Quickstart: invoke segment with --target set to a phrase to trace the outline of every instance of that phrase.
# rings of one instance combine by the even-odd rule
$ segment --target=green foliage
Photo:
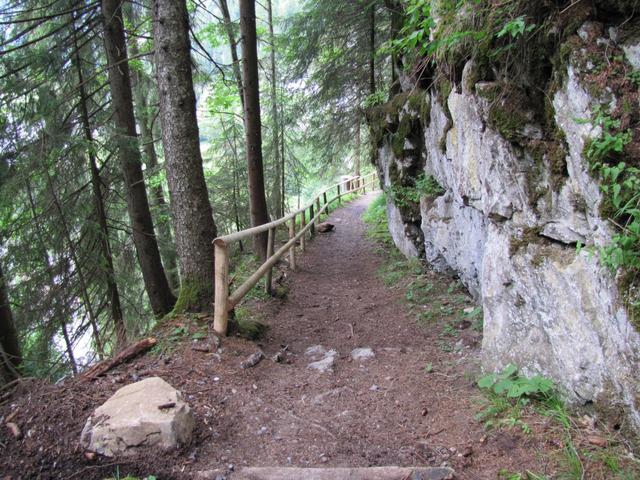
[[[445,190],[440,185],[434,177],[423,172],[417,178],[413,179],[413,185],[403,185],[399,183],[393,184],[386,189],[393,199],[396,206],[401,209],[411,209],[420,203],[421,197],[434,197],[443,194]]]
[[[363,108],[368,108],[379,105],[385,103],[387,96],[386,92],[382,91],[383,90],[379,90],[371,94],[366,97],[363,103]]]
[[[500,426],[519,427],[526,433],[530,431],[529,426],[520,419],[522,410],[534,400],[544,404],[557,404],[556,388],[552,381],[544,377],[537,375],[529,378],[519,375],[517,366],[509,364],[500,372],[486,375],[479,379],[477,383],[479,388],[486,392],[489,403],[488,407],[475,416],[479,420],[484,420],[486,427]]]
[[[621,121],[612,119],[607,112],[605,108],[600,107],[595,109],[594,113],[593,124],[601,127],[601,135],[588,143],[585,153],[587,157],[593,164],[593,168],[598,168],[601,162],[607,158],[611,153],[622,153],[624,146],[631,141],[631,133],[629,130],[619,131]]]
[[[439,196],[445,192],[444,188],[441,186],[433,176],[422,173],[415,181],[416,190],[421,194],[425,196]]]
[[[530,20],[527,10],[532,9],[522,2],[512,1],[499,4],[489,4],[480,0],[443,0],[436,2],[429,0],[408,0],[405,11],[404,24],[397,39],[388,42],[381,47],[381,53],[395,52],[409,58],[426,58],[432,60],[443,60],[451,65],[461,62],[471,56],[479,55],[501,61],[508,60],[507,55],[517,45],[525,44],[528,37],[535,34],[539,26]]]
[[[392,242],[388,229],[388,225],[386,209],[386,195],[382,193],[372,201],[368,208],[363,215],[363,221],[370,226],[367,231],[368,237],[390,246]]]
[[[593,124],[600,127],[601,133],[586,145],[585,154],[590,161],[592,170],[601,176],[601,190],[603,194],[603,213],[615,221],[619,231],[614,235],[610,244],[600,249],[602,262],[614,271],[620,268],[636,270],[640,268],[640,169],[623,161],[617,162],[613,159],[622,154],[626,145],[632,141],[631,130],[620,131],[620,121],[612,119],[604,106],[594,110]]]
[[[518,375],[518,370],[515,365],[510,364],[501,371],[502,372],[489,374],[478,380],[478,386],[482,389],[489,390],[498,395],[504,395],[510,399],[515,399],[519,402],[528,403],[531,398],[537,398],[548,399],[554,393],[555,387],[552,381],[539,375],[529,378]]]
[[[637,87],[640,87],[640,70],[632,70],[627,74],[627,78]]]
[[[547,480],[548,477],[541,475],[536,474],[528,470],[525,474],[519,473],[510,472],[503,469],[498,472],[498,478],[501,480]]]
[[[120,468],[121,467],[117,466],[116,471],[113,477],[106,478],[105,480],[157,480],[157,477],[153,475],[149,475],[142,478],[129,475],[122,477],[120,474]]]
[[[525,31],[528,32],[532,31],[536,27],[535,24],[526,25],[525,15],[522,15],[518,17],[505,23],[501,30],[496,34],[496,38],[500,38],[506,35],[510,35],[514,39],[525,33]]]

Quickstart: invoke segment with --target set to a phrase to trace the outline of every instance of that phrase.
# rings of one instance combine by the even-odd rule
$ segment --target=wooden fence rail
[[[318,194],[310,204],[275,221],[255,227],[216,238],[213,242],[215,259],[214,330],[221,335],[226,335],[227,331],[229,313],[259,281],[264,276],[266,280],[265,285],[267,292],[271,292],[272,268],[288,251],[289,255],[289,266],[291,270],[296,270],[296,245],[299,241],[301,252],[306,248],[306,232],[313,232],[323,213],[328,216],[330,204],[351,193],[366,193],[367,188],[373,190],[377,188],[377,181],[376,172],[363,176],[351,177],[326,189]],[[234,242],[242,240],[268,231],[267,259],[250,277],[231,294],[229,292],[229,245]],[[289,240],[275,252],[276,228],[288,224]],[[300,215],[300,228],[296,233],[296,220]],[[336,189],[336,195],[329,199],[327,194]],[[305,219],[309,210],[309,222]]]

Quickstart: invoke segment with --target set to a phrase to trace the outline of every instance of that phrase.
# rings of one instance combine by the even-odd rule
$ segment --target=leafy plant
[[[508,398],[527,403],[533,397],[549,398],[553,393],[555,387],[553,381],[539,375],[534,376],[530,378],[518,375],[518,369],[514,364],[509,364],[500,372],[486,375],[478,380],[478,386],[482,389],[488,389],[499,395],[504,395]]]
[[[379,90],[371,94],[366,97],[363,105],[365,109],[368,108],[383,104],[386,101],[387,95],[383,90]]]
[[[446,323],[443,327],[441,335],[443,336],[458,337],[458,330],[450,323]]]
[[[514,364],[509,364],[500,372],[486,375],[477,380],[478,387],[488,394],[489,406],[475,417],[479,420],[485,420],[485,427],[500,426],[506,426],[510,427],[519,426],[523,432],[528,433],[530,429],[528,425],[520,420],[522,410],[533,400],[537,400],[541,402],[554,402],[556,397],[555,386],[552,381],[539,375],[534,376],[529,378],[518,374],[518,369]]]
[[[439,196],[445,192],[444,188],[441,186],[433,176],[422,173],[416,180],[416,188],[422,195],[431,196]]]
[[[635,85],[636,87],[640,87],[640,70],[632,70],[627,74],[627,78],[632,81]]]
[[[500,38],[506,35],[510,35],[514,39],[527,32],[531,31],[537,26],[534,24],[527,25],[525,20],[525,16],[523,15],[512,20],[508,21],[496,35],[497,38]]]
[[[635,269],[640,268],[640,169],[623,162],[611,162],[611,156],[621,154],[625,147],[633,138],[630,130],[620,131],[620,121],[612,119],[605,107],[599,107],[594,110],[593,124],[601,127],[601,135],[593,140],[586,147],[585,154],[590,161],[592,170],[599,174],[601,178],[601,190],[604,195],[603,202],[612,220],[618,228],[618,233],[614,235],[610,244],[600,249],[601,257],[604,264],[614,271],[621,267]]]

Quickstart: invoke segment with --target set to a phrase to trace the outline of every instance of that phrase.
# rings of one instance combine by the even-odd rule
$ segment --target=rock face
[[[137,447],[156,446],[165,449],[170,449],[182,444],[190,443],[195,422],[190,408],[183,400],[181,394],[161,378],[153,377],[126,386],[120,389],[88,418],[81,436],[81,444],[85,449],[110,457],[135,453]]]
[[[389,227],[396,245],[406,256],[417,256],[423,251],[427,264],[458,276],[484,308],[483,362],[486,369],[495,371],[513,362],[527,374],[540,373],[557,381],[569,400],[579,404],[595,403],[608,416],[640,433],[640,334],[630,322],[614,276],[600,265],[597,256],[575,248],[579,244],[596,248],[609,244],[613,232],[601,214],[602,193],[583,152],[588,141],[600,134],[600,128],[580,119],[590,119],[596,106],[616,99],[594,97],[581,82],[586,66],[574,53],[559,75],[563,80],[551,98],[555,138],[543,136],[543,126],[537,124],[524,106],[517,106],[520,123],[503,129],[496,120],[500,101],[490,95],[501,87],[497,82],[477,82],[473,62],[466,64],[461,81],[444,96],[436,88],[398,97],[395,112],[377,115],[385,130],[379,141],[377,167],[387,194]],[[423,195],[419,203],[421,235],[411,234],[416,217],[401,206],[393,187],[405,184],[407,175],[422,174],[433,177],[443,189],[435,194]],[[638,45],[624,47],[629,63],[637,62]],[[411,139],[411,148],[398,148],[400,131]],[[610,40],[587,38],[584,42],[607,46]]]

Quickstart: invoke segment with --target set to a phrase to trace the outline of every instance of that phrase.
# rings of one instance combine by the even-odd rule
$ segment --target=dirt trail
[[[334,232],[320,235],[310,243],[289,283],[290,289],[286,301],[271,305],[261,316],[271,326],[263,347],[268,356],[284,344],[293,352],[291,365],[264,362],[243,374],[244,392],[237,385],[225,404],[231,415],[219,427],[223,434],[216,440],[219,464],[230,463],[263,466],[287,465],[306,466],[450,465],[455,467],[459,478],[495,478],[500,467],[520,472],[525,464],[537,468],[529,442],[517,435],[501,433],[491,437],[473,417],[479,409],[472,379],[464,374],[473,367],[478,349],[465,349],[465,355],[443,352],[438,344],[440,330],[435,323],[429,327],[417,326],[414,314],[409,312],[401,292],[385,286],[376,274],[383,259],[374,253],[374,244],[366,238],[366,228],[360,218],[375,195],[370,193],[331,214],[329,221],[337,226]],[[307,348],[318,345],[338,351],[333,373],[319,373],[308,368]],[[349,353],[356,347],[371,347],[376,355],[373,360],[353,361]],[[446,277],[434,276],[434,281],[446,287],[452,280]],[[424,372],[427,364],[433,365],[433,373]]]
[[[287,299],[252,302],[249,309],[271,327],[260,345],[238,338],[226,338],[220,355],[194,352],[189,341],[168,339],[161,355],[148,355],[92,383],[71,380],[61,385],[27,384],[13,403],[0,408],[0,416],[19,410],[15,420],[27,434],[19,443],[0,430],[0,478],[97,478],[113,476],[117,465],[121,474],[155,475],[159,478],[203,478],[199,472],[243,466],[355,467],[378,466],[453,466],[459,479],[495,479],[499,470],[545,472],[548,458],[537,453],[544,450],[539,436],[519,434],[516,430],[488,432],[473,418],[480,408],[473,380],[478,351],[477,338],[462,331],[454,335],[468,343],[457,352],[442,348],[443,324],[471,303],[467,296],[451,294],[451,278],[429,273],[434,286],[432,301],[444,313],[431,324],[419,326],[404,298],[404,290],[386,287],[376,274],[385,259],[375,252],[375,244],[367,238],[361,216],[375,195],[366,195],[331,214],[329,221],[336,225],[335,232],[318,235],[299,259],[297,272],[289,274]],[[116,390],[129,382],[158,375],[183,392],[198,420],[193,444],[171,454],[153,450],[114,462],[109,459],[86,460],[77,444],[86,417]],[[317,344],[337,351],[333,373],[321,373],[307,368],[311,360],[304,351]],[[238,365],[259,347],[270,357],[284,345],[289,346],[288,363],[275,363],[267,359],[244,371]],[[353,362],[350,353],[356,347],[371,347],[376,358]],[[176,319],[189,327],[206,328],[207,318],[194,320]]]

